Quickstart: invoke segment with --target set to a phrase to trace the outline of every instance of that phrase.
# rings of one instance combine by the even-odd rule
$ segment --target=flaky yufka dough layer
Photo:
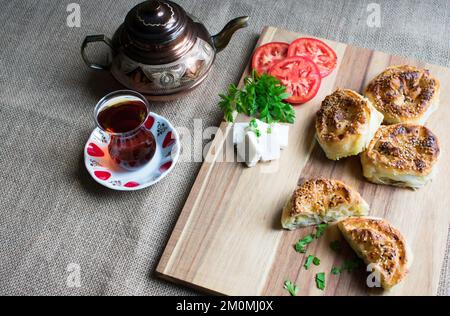
[[[312,179],[307,181],[296,189],[284,208],[282,218],[282,226],[286,229],[293,230],[302,227],[319,224],[325,222],[333,222],[351,216],[360,216],[367,215],[369,208],[368,204],[363,200],[359,193],[341,181],[319,178],[321,179]]]

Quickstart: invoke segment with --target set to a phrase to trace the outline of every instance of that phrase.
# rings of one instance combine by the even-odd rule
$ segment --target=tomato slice
[[[289,45],[288,43],[278,42],[274,42],[263,45],[257,48],[253,56],[252,63],[252,68],[257,71],[258,74],[267,73],[273,65],[279,61],[285,59],[288,53]]]
[[[287,91],[292,96],[286,101],[293,104],[302,104],[308,102],[316,96],[321,84],[321,79],[320,72],[316,64],[311,60],[305,57],[289,57],[279,62],[272,67],[269,74],[280,80],[282,84],[286,86]]]
[[[300,38],[291,43],[289,48],[288,55],[290,57],[298,56],[310,58],[318,67],[322,78],[328,76],[335,68],[337,64],[337,56],[333,49],[329,46],[323,42],[317,39],[311,38]]]

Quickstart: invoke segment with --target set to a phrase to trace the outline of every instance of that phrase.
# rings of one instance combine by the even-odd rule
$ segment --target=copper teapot
[[[247,26],[248,17],[240,17],[229,22],[219,34],[211,36],[204,25],[174,2],[162,0],[150,0],[142,3],[133,8],[126,17],[125,21],[114,34],[112,40],[104,35],[87,36],[82,45],[81,51],[83,59],[89,67],[98,70],[108,70],[124,86],[144,94],[148,99],[164,101],[177,98],[198,86],[207,76],[218,53],[226,47],[236,31]],[[106,64],[99,64],[91,62],[87,56],[86,49],[88,45],[97,42],[102,42],[110,47],[112,54],[112,59]]]

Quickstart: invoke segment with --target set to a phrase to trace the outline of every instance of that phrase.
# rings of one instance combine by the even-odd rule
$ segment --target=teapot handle
[[[91,68],[97,70],[110,70],[111,66],[111,63],[104,65],[98,64],[91,62],[87,56],[86,51],[88,44],[98,42],[102,42],[106,44],[110,47],[111,51],[113,48],[112,42],[109,38],[104,35],[93,35],[91,36],[87,36],[83,42],[82,44],[81,51],[82,57],[85,63]]]

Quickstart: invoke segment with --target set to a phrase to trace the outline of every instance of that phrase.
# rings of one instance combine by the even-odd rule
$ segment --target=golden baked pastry
[[[316,138],[329,159],[334,160],[350,156],[357,155],[364,150],[380,126],[383,120],[383,115],[375,109],[369,100],[354,91],[346,89],[344,90],[339,89],[332,94],[326,97],[322,103],[321,107],[316,116]]]
[[[366,89],[365,94],[373,104],[384,116],[384,122],[388,124],[405,123],[424,124],[432,113],[438,108],[439,100],[440,82],[432,76],[428,70],[420,69],[412,66],[404,65],[397,66],[389,67],[369,83]]]
[[[367,149],[361,156],[364,176],[370,181],[379,184],[386,184],[417,189],[423,186],[432,179],[436,171],[436,165],[440,152],[438,138],[428,128],[419,125],[405,124],[395,124],[397,125],[383,126],[379,129],[370,143]]]
[[[385,289],[389,289],[399,283],[407,274],[413,260],[411,251],[401,233],[386,221],[382,219],[362,217],[357,218],[348,218],[338,223],[338,226],[345,238],[356,253],[367,265],[374,264],[374,269],[380,273],[380,285]]]
[[[293,195],[284,208],[282,216],[282,226],[286,229],[293,230],[298,228],[317,224],[337,221],[350,216],[362,216],[368,213],[369,207],[367,203],[361,198],[360,194],[342,182],[341,181],[324,179],[312,179],[297,188]]]

